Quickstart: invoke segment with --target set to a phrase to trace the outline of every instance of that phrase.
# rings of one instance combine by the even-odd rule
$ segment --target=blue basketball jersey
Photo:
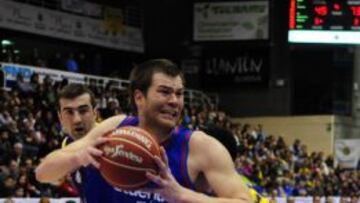
[[[98,203],[102,202],[111,203],[162,203],[166,201],[158,194],[154,194],[149,192],[137,191],[126,191],[110,186],[103,178],[98,170],[92,166],[82,167],[71,175],[80,192],[82,202],[87,203]],[[189,142],[192,132],[188,129],[180,127],[176,127],[171,133],[170,139],[160,144],[165,148],[168,158],[171,171],[176,180],[183,186],[194,190],[195,187],[189,176],[187,168],[187,162],[189,151]],[[137,126],[139,121],[137,117],[131,117],[129,116],[120,123],[118,127],[127,126]]]

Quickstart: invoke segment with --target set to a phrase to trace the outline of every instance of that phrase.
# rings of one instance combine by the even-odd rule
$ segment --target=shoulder
[[[199,145],[206,144],[211,144],[216,143],[216,140],[204,132],[202,131],[193,131],[191,141],[191,143],[196,144],[201,144]]]
[[[193,131],[191,141],[190,143],[196,145],[201,148],[208,149],[209,147],[209,145],[213,147],[219,147],[221,148],[222,146],[220,142],[211,136],[202,131]]]
[[[230,160],[231,162],[231,158],[230,155],[227,150],[219,141],[202,131],[194,131],[191,137],[190,144],[190,149],[191,155],[199,161],[204,163],[205,165],[215,163],[213,164],[217,164],[219,160],[226,161]]]

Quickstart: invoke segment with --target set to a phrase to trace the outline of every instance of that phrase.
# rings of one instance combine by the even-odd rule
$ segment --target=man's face
[[[79,139],[85,135],[95,126],[96,112],[94,108],[91,104],[90,96],[87,92],[81,95],[72,99],[61,98],[59,102],[60,109],[58,115],[60,121],[66,133],[67,133],[74,139]]]
[[[146,95],[140,91],[136,89],[134,96],[138,111],[139,116],[147,125],[151,125],[153,127],[159,127],[167,129],[167,130],[173,128],[177,123],[181,115],[182,110],[184,105],[184,89],[183,82],[180,76],[172,77],[167,75],[163,73],[155,73],[152,79],[152,83],[149,88]]]

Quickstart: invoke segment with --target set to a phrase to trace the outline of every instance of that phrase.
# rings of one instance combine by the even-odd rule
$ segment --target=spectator
[[[74,57],[74,54],[72,53],[70,53],[68,58],[66,62],[66,67],[67,71],[71,72],[75,72],[75,73],[79,72],[79,69],[78,64]]]
[[[60,70],[64,70],[65,68],[65,63],[60,52],[56,52],[54,56],[49,60],[49,67],[55,69]]]
[[[33,92],[34,91],[31,85],[30,86],[28,82],[25,82],[23,75],[21,73],[17,74],[16,81],[16,85],[15,89],[19,91],[21,92],[19,93],[25,94],[25,95],[30,92]]]
[[[88,60],[85,54],[86,53],[80,53],[78,56],[78,62],[79,72],[82,73],[88,73],[88,69],[90,69],[88,62]]]
[[[10,176],[7,176],[2,183],[1,185],[0,183],[0,197],[9,197],[13,196],[16,188],[16,182],[14,178]]]

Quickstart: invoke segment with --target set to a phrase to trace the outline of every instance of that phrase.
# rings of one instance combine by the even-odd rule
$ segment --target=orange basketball
[[[150,171],[157,174],[158,168],[154,160],[154,156],[160,156],[160,149],[158,144],[152,136],[146,131],[138,127],[126,126],[114,130],[104,135],[109,138],[109,141],[98,147],[103,151],[103,155],[100,160],[100,172],[106,181],[112,185],[121,189],[131,189],[129,190],[140,188],[148,183],[149,181],[145,175],[146,171]]]

